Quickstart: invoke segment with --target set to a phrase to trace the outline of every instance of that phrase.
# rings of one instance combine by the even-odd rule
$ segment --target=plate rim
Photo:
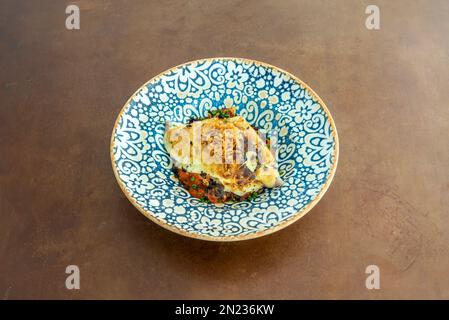
[[[236,57],[211,57],[207,58],[202,58],[193,60],[177,65],[165,70],[153,77],[142,85],[134,92],[121,108],[113,127],[110,142],[110,151],[111,163],[115,178],[121,190],[137,210],[147,218],[162,227],[177,234],[191,238],[210,241],[221,242],[229,242],[247,240],[253,239],[272,234],[285,228],[291,225],[306,215],[322,198],[329,188],[334,177],[338,163],[339,155],[339,141],[337,129],[331,113],[322,99],[311,87],[299,78],[288,71],[273,65],[253,59]],[[120,178],[115,161],[113,152],[114,144],[114,138],[119,122],[123,115],[126,108],[137,94],[146,86],[174,70],[186,65],[194,63],[212,61],[238,61],[242,63],[251,63],[273,69],[281,72],[289,76],[300,84],[319,102],[331,124],[333,137],[335,142],[334,151],[334,161],[327,179],[319,193],[308,205],[274,227],[248,234],[228,236],[221,236],[217,237],[192,233],[178,228],[156,218],[154,213],[142,208],[126,189],[126,187]]]

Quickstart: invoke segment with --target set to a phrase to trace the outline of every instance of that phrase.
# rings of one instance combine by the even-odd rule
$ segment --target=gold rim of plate
[[[321,199],[329,188],[335,174],[338,162],[339,154],[339,143],[337,130],[333,119],[327,107],[320,97],[303,81],[291,73],[287,71],[267,63],[245,58],[227,57],[215,57],[213,58],[206,58],[194,60],[180,64],[162,72],[149,80],[137,89],[126,102],[121,109],[115,122],[112,132],[110,146],[110,154],[113,171],[116,179],[122,191],[131,203],[147,218],[164,228],[180,235],[192,238],[211,241],[226,242],[247,240],[256,238],[271,234],[283,229],[297,221],[308,213]],[[129,193],[120,178],[116,166],[113,152],[114,144],[114,137],[119,122],[126,108],[137,93],[149,84],[158,80],[162,77],[174,70],[186,65],[199,62],[210,61],[218,61],[231,61],[238,61],[244,63],[251,63],[276,70],[289,76],[296,81],[306,89],[310,95],[318,101],[325,112],[332,126],[332,133],[334,140],[334,160],[327,179],[320,192],[309,204],[293,215],[288,219],[271,228],[248,234],[238,235],[234,236],[218,237],[196,234],[177,228],[162,221],[156,218],[153,213],[145,210],[139,205]]]

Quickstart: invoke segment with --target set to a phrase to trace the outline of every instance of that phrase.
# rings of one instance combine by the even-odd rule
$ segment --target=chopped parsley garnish
[[[248,200],[251,201],[255,200],[258,196],[259,194],[257,192],[253,192],[248,196]]]
[[[204,196],[198,200],[201,202],[206,203],[210,203],[210,200],[206,197]]]
[[[232,115],[233,117],[233,111],[228,109],[216,109],[218,110],[213,110],[209,111],[210,115],[213,117],[217,117],[221,119],[230,118]]]

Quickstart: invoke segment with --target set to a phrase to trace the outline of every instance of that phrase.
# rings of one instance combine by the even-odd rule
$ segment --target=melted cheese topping
[[[212,118],[199,121],[187,125],[171,123],[167,125],[165,136],[165,144],[175,166],[192,173],[204,173],[209,175],[224,186],[224,190],[240,196],[257,191],[264,187],[272,188],[283,184],[276,166],[275,158],[264,141],[245,119],[239,116],[226,119]]]

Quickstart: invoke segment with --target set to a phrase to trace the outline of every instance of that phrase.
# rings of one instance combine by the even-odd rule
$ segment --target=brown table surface
[[[90,1],[74,1],[81,9],[81,30],[70,31],[65,28],[65,9],[69,2],[46,0],[34,1],[2,0],[0,8],[0,299],[29,298],[85,299],[90,298],[200,299],[229,298],[279,299],[326,298],[449,298],[449,88],[449,2],[445,0],[419,1],[304,1],[174,1]],[[132,206],[119,189],[112,172],[109,154],[110,135],[117,114],[128,97],[143,83],[165,69],[190,60],[213,56],[237,56],[264,61],[290,71],[305,81],[323,98],[334,117],[340,137],[340,160],[336,175],[328,192],[315,208],[301,220],[279,232],[259,239],[233,243],[216,243],[186,238],[172,233],[149,221]],[[372,2],[380,7],[381,31],[370,31],[365,28],[365,7]],[[80,267],[82,289],[69,291],[65,287],[65,267],[72,264]],[[381,275],[381,290],[367,290],[365,268],[371,264],[379,265]]]

